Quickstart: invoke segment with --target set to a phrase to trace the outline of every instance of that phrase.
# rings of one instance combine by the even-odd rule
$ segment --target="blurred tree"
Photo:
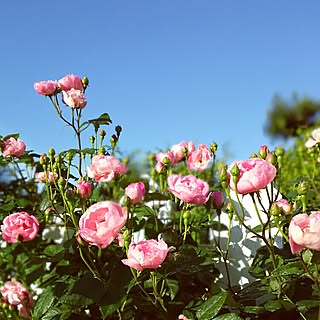
[[[311,99],[307,97],[300,98],[294,93],[291,101],[286,101],[278,95],[275,95],[272,102],[272,107],[269,109],[267,117],[267,123],[265,129],[266,134],[274,138],[282,138],[286,139],[298,136],[299,134],[299,130],[309,128],[315,126],[320,119],[320,102]]]

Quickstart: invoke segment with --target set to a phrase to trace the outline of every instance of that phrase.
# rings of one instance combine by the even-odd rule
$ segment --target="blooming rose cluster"
[[[10,281],[5,282],[3,286],[0,288],[0,292],[2,296],[2,301],[7,304],[13,307],[17,308],[17,309],[21,318],[28,318],[30,313],[33,302],[33,298],[29,291],[19,282],[13,277]]]
[[[87,105],[86,98],[87,98],[84,93],[85,88],[83,84],[83,79],[77,76],[72,74],[68,74],[59,80],[55,80],[41,81],[34,83],[34,88],[36,92],[42,95],[48,96],[52,96],[57,94],[61,92],[62,98],[63,103],[74,109],[82,109]]]
[[[187,166],[189,170],[195,170],[202,171],[206,169],[209,165],[211,161],[213,154],[211,150],[207,145],[203,144],[199,144],[197,150],[195,144],[191,141],[189,142],[183,141],[179,143],[172,146],[170,150],[165,152],[161,152],[156,155],[156,164],[155,168],[158,173],[165,165],[165,159],[167,159],[169,165],[174,165],[183,161],[187,161]]]
[[[25,144],[22,140],[14,138],[15,137],[11,137],[3,141],[2,149],[2,153],[4,157],[14,156],[19,157],[24,153],[26,149],[26,145]]]
[[[55,181],[58,177],[58,175],[59,174],[48,171],[46,172],[36,172],[35,175],[35,179],[37,182],[41,182],[46,183],[46,182],[51,183]]]

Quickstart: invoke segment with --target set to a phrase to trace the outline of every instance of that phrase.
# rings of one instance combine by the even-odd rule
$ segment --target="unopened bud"
[[[212,142],[210,146],[210,149],[215,156],[218,146],[216,142]]]
[[[106,131],[102,129],[103,130],[100,130],[99,134],[101,137],[105,137],[106,135]]]
[[[267,154],[266,161],[269,162],[275,166],[277,166],[278,163],[276,154],[274,152],[270,152]]]
[[[262,159],[266,159],[267,155],[269,152],[269,150],[267,146],[266,145],[262,145],[264,146],[261,146],[258,153],[258,157]]]
[[[83,89],[85,90],[88,86],[89,84],[89,79],[87,77],[83,77],[82,80]]]
[[[164,157],[161,162],[167,167],[170,166],[171,163],[169,158],[168,157]]]
[[[94,136],[90,136],[90,138],[89,139],[91,144],[93,145],[95,142],[95,137]]]
[[[50,157],[54,157],[55,155],[55,149],[54,148],[50,148],[48,152],[48,154]]]
[[[115,127],[115,130],[117,134],[118,138],[119,137],[121,132],[122,132],[122,127],[118,125]]]
[[[224,165],[219,169],[218,178],[221,183],[223,182],[227,182],[228,180],[227,165]]]
[[[107,154],[106,153],[106,150],[102,145],[99,149],[98,154],[103,155]]]
[[[281,210],[278,205],[274,202],[274,204],[273,202],[270,208],[270,214],[273,216],[279,216],[281,212]]]
[[[240,170],[237,164],[234,164],[231,169],[230,172],[232,176],[237,177],[239,176],[240,172]]]
[[[47,164],[47,156],[44,152],[40,157],[39,163],[43,166],[46,166]]]

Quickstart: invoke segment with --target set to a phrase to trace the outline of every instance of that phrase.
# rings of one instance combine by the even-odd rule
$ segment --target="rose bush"
[[[320,267],[319,223],[320,179],[318,133],[313,128],[302,130],[293,147],[286,150],[280,147],[272,151],[265,145],[246,159],[226,163],[217,157],[217,143],[195,145],[193,141],[180,141],[165,150],[158,150],[136,164],[132,156],[124,157],[120,150],[121,126],[115,125],[108,140],[105,127],[114,125],[107,112],[93,119],[83,118],[90,101],[87,91],[89,80],[70,73],[57,80],[38,81],[34,85],[34,90],[49,102],[62,122],[70,128],[76,138],[69,150],[58,150],[52,146],[40,154],[28,149],[17,133],[0,136],[0,163],[3,174],[0,184],[0,220],[1,224],[0,275],[0,292],[2,299],[0,319],[18,319],[22,317],[36,320],[135,319],[171,320],[182,319],[204,320],[273,319],[284,317],[292,319],[314,319],[318,317],[320,290],[318,271]],[[82,132],[93,132],[86,141]]]

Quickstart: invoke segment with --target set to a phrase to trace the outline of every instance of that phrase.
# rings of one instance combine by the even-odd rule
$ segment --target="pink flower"
[[[291,221],[289,227],[289,242],[291,249],[292,254],[295,254],[301,251],[305,248],[314,249],[312,250],[320,251],[320,211],[316,211],[309,215],[305,213],[294,216]]]
[[[82,80],[81,78],[72,74],[70,74],[65,76],[58,81],[58,83],[61,89],[65,91],[70,91],[68,90],[74,89],[78,90],[83,91],[83,87]]]
[[[195,152],[195,146],[193,142],[192,141],[188,142],[184,141],[181,141],[181,142],[172,146],[170,150],[173,154],[173,163],[178,163],[184,160],[185,160],[186,155],[187,153],[187,158],[194,150]]]
[[[24,242],[33,240],[36,236],[39,230],[39,223],[36,217],[30,215],[26,212],[17,212],[5,217],[1,226],[2,238],[6,241],[10,243],[14,243],[20,241]]]
[[[276,204],[281,210],[284,214],[289,214],[291,212],[292,208],[291,204],[285,199],[283,198],[276,201]]]
[[[264,188],[270,183],[272,182],[276,175],[276,168],[269,162],[263,159],[257,158],[251,158],[247,160],[242,160],[233,162],[230,166],[228,171],[229,179],[229,185],[231,189],[235,190],[234,182],[231,176],[230,171],[234,165],[237,165],[240,171],[238,181],[236,187],[238,194],[245,194],[254,192]]]
[[[129,199],[130,197],[131,201],[133,204],[140,203],[145,195],[145,186],[143,182],[138,182],[134,183],[130,183],[125,189],[125,194]]]
[[[224,196],[222,192],[218,191],[214,191],[213,193],[212,191],[212,197],[211,195],[212,199],[213,207],[216,209],[221,209],[223,207],[224,203]]]
[[[79,109],[83,109],[86,105],[87,104],[86,97],[82,91],[77,89],[71,89],[67,91],[62,91],[62,99],[65,104],[72,108]]]
[[[158,152],[160,153],[156,154],[156,158],[157,162],[161,162],[164,163],[164,159],[166,158],[168,159],[170,164],[173,164],[174,159],[174,155],[173,152],[169,151],[165,152]]]
[[[189,155],[188,160],[187,166],[189,170],[197,170],[202,171],[208,167],[212,158],[212,152],[208,146],[204,144],[199,144],[198,149],[194,151]]]
[[[125,174],[128,170],[126,166],[117,159],[112,156],[106,155],[95,155],[92,160],[91,166],[87,169],[87,173],[90,178],[92,178],[97,182],[108,182],[114,179],[118,176]]]
[[[139,271],[146,269],[155,269],[159,267],[163,262],[166,258],[167,254],[173,247],[168,247],[166,243],[161,239],[158,241],[153,239],[149,240],[145,240],[141,241],[136,244],[130,244],[128,251],[128,259],[123,259],[122,262],[126,265]]]
[[[47,80],[49,81],[42,81],[34,83],[34,88],[37,93],[42,95],[49,96],[55,95],[59,86],[59,85],[57,81]]]
[[[309,148],[313,147],[315,145],[320,142],[320,128],[317,128],[313,130],[311,134],[311,137],[308,138],[305,144],[306,147]]]
[[[161,161],[157,161],[155,165],[155,170],[157,173],[161,173],[162,171],[163,169],[164,171],[165,166]]]
[[[101,248],[105,248],[114,240],[121,229],[125,225],[128,216],[127,211],[118,204],[114,202],[110,201],[101,201],[94,204],[88,208],[84,214],[80,217],[79,224],[79,228],[78,233],[79,237],[89,244],[97,246]]]
[[[19,157],[24,153],[26,149],[26,145],[25,144],[22,140],[18,139],[13,138],[15,137],[9,137],[11,138],[7,139],[3,142],[3,147],[2,152],[4,157],[14,156]]]
[[[190,203],[201,205],[207,202],[209,198],[209,184],[206,182],[199,179],[192,175],[183,176],[175,174],[171,174],[167,179],[168,185],[168,190],[174,195],[181,200],[185,202]]]
[[[48,171],[49,172],[36,172],[35,174],[35,178],[37,182],[42,182],[46,183],[47,180],[49,184],[50,183],[54,182],[58,177],[58,175],[59,174]]]
[[[77,186],[77,190],[81,197],[84,198],[90,197],[92,194],[92,186],[90,182],[85,181],[81,180],[82,181],[78,181]]]
[[[178,317],[179,320],[192,320],[186,317],[182,314],[181,313]]]
[[[2,301],[9,304],[11,306],[16,307],[21,317],[26,318],[29,316],[33,302],[33,297],[25,287],[13,277],[10,281],[5,282],[3,286],[0,288],[0,292],[2,296]]]

